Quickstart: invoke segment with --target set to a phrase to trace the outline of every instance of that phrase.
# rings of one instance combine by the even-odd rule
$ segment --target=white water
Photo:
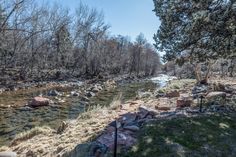
[[[162,87],[166,86],[169,81],[177,79],[177,77],[165,75],[166,74],[161,74],[157,77],[154,77],[150,79],[151,81],[155,83],[160,85],[160,87]]]

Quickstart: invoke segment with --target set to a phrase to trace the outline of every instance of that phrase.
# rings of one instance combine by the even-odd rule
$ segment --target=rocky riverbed
[[[176,80],[176,78],[171,79],[166,76],[159,78],[153,78],[154,84],[149,81],[140,81],[137,83],[119,84],[112,88],[101,87],[104,89],[94,94],[90,93],[93,87],[86,87],[86,92],[83,92],[82,96],[90,96],[88,103],[89,110],[84,111],[77,114],[78,118],[63,122],[58,122],[59,128],[47,127],[35,128],[26,132],[17,135],[9,147],[4,147],[0,150],[15,151],[21,156],[79,156],[84,157],[92,153],[105,154],[109,156],[114,147],[113,143],[114,135],[114,128],[109,125],[117,119],[120,124],[118,131],[118,145],[120,150],[127,152],[129,148],[135,145],[137,141],[137,134],[144,124],[158,120],[166,120],[181,117],[195,117],[209,115],[213,115],[216,113],[235,113],[235,93],[236,89],[233,82],[228,83],[216,82],[212,82],[207,85],[195,85],[195,80]],[[199,109],[199,98],[201,95],[204,99],[202,105],[202,110]],[[163,80],[166,77],[165,85],[160,86],[157,80]],[[51,107],[49,106],[40,107],[41,109]],[[50,94],[55,94],[55,91]],[[57,122],[52,120],[52,123]],[[74,98],[72,96],[68,98]]]
[[[156,85],[150,82],[146,81],[137,82],[129,83],[120,83],[118,84],[111,80],[101,83],[73,82],[52,82],[47,84],[43,83],[37,86],[32,85],[31,89],[29,87],[12,91],[4,91],[0,96],[0,141],[0,145],[8,145],[15,137],[15,135],[25,132],[32,129],[36,127],[48,126],[53,129],[57,129],[63,121],[70,121],[75,119],[82,113],[93,108],[95,106],[108,106],[112,101],[119,93],[123,93],[122,99],[125,100],[132,99],[136,97],[136,91],[148,89],[155,89]],[[47,100],[41,107],[38,100]]]

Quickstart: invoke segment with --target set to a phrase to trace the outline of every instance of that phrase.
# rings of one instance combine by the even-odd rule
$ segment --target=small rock
[[[27,157],[29,156],[30,157],[36,157],[37,155],[31,150],[29,150],[26,154]]]
[[[88,97],[94,97],[96,94],[92,92],[86,92],[85,96],[86,95]]]
[[[135,125],[129,126],[122,127],[127,130],[133,131],[136,132],[134,131],[139,131],[140,129],[138,126]]]
[[[179,108],[190,107],[193,102],[192,100],[178,99],[177,102],[176,106]]]
[[[28,106],[25,106],[18,109],[21,111],[29,111],[34,110],[32,108]]]
[[[71,91],[71,96],[76,96],[74,97],[79,96],[79,93],[75,91]]]
[[[139,109],[139,115],[141,119],[147,117],[149,115],[154,116],[158,115],[158,112],[155,110],[148,108],[144,106],[140,106]]]
[[[148,109],[144,106],[140,106],[139,109],[139,115],[141,119],[145,118],[148,114],[149,113]]]
[[[3,109],[10,108],[12,106],[8,105],[0,104],[0,108]]]
[[[153,96],[154,95],[150,92],[141,92],[139,90],[138,94],[138,97],[141,98],[148,98]]]
[[[89,98],[85,97],[87,96],[82,96],[81,99],[81,101],[88,102],[89,102]]]
[[[174,98],[175,97],[179,97],[180,95],[180,93],[179,92],[175,90],[176,91],[172,91],[166,94],[166,97]]]
[[[206,93],[208,90],[208,86],[204,85],[199,85],[201,86],[195,86],[192,91],[192,94],[195,94],[193,95],[201,93]]]
[[[168,111],[172,109],[170,107],[166,107],[157,106],[155,107],[157,110],[164,111]]]
[[[119,118],[118,121],[122,123],[124,125],[134,122],[137,118],[137,114],[133,113],[127,113],[123,115],[121,115],[123,116]]]
[[[95,85],[95,86],[91,88],[91,92],[96,93],[100,91],[101,89],[102,91],[102,87],[98,85]]]
[[[34,97],[33,99],[29,104],[30,106],[35,107],[48,106],[50,102],[50,99],[42,97]]]
[[[61,96],[63,95],[56,90],[51,90],[48,92],[48,96]]]
[[[215,99],[221,97],[222,98],[226,98],[226,93],[224,92],[211,92],[207,94],[206,98],[209,99]]]

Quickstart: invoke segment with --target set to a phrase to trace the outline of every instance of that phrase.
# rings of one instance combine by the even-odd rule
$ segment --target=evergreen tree
[[[236,8],[236,0],[187,0],[183,1],[179,0],[154,0],[155,7],[154,11],[161,21],[161,25],[159,30],[154,36],[155,46],[159,51],[163,51],[167,54],[164,56],[164,60],[167,61],[175,60],[181,63],[188,61],[192,62],[196,61],[197,63],[202,62],[209,62],[218,58],[226,58],[236,54],[236,50]],[[208,76],[206,74],[206,79]]]

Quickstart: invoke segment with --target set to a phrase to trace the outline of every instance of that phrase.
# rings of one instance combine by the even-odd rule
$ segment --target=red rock
[[[30,106],[35,107],[48,106],[50,101],[48,98],[40,97],[34,97],[30,103],[29,104]]]
[[[180,93],[177,91],[172,91],[168,93],[167,92],[166,97],[174,98],[172,97],[180,97]]]
[[[181,99],[177,100],[177,105],[175,105],[179,108],[188,107],[190,107],[193,101],[192,100],[188,100]]]

